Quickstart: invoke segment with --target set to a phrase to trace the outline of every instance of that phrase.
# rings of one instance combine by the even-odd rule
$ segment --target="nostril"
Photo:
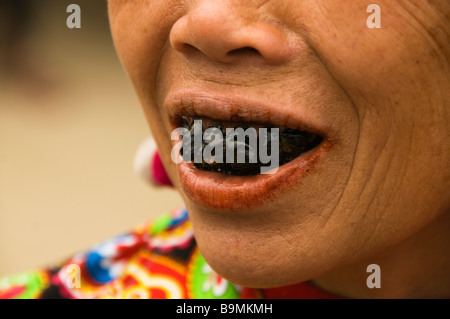
[[[179,43],[175,48],[179,51],[185,54],[191,54],[196,52],[199,51],[196,47],[190,44],[186,43]]]
[[[261,55],[259,51],[254,48],[250,47],[243,47],[241,48],[232,50],[227,53],[228,56],[239,56],[237,55],[244,56],[250,56]]]

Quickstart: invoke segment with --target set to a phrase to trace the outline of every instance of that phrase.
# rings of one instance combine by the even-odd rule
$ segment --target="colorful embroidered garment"
[[[282,288],[260,290],[245,288],[232,284],[215,273],[205,261],[197,249],[191,225],[185,209],[177,209],[170,214],[162,216],[150,224],[141,225],[131,232],[106,241],[85,252],[76,255],[59,266],[54,268],[31,272],[0,280],[0,299],[13,298],[35,299],[40,298],[65,298],[88,299],[110,298],[181,299],[211,299],[224,298],[228,299],[247,298],[332,298],[335,297],[323,292],[306,283]]]

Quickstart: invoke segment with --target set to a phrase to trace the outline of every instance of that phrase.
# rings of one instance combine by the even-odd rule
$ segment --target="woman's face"
[[[189,211],[199,249],[212,268],[232,282],[253,287],[268,287],[290,284],[310,279],[336,268],[371,256],[413,235],[436,218],[450,211],[450,150],[449,145],[450,115],[450,6],[447,0],[376,1],[381,10],[381,28],[369,28],[367,8],[373,1],[283,0],[262,1],[220,0],[167,0],[135,1],[109,0],[109,12],[113,36],[118,53],[140,99],[170,177],[184,198]],[[321,144],[279,168],[276,173],[251,176],[237,176],[197,169],[186,163],[176,164],[171,160],[172,130],[181,125],[183,117],[227,123],[256,123],[311,132],[323,138]]]

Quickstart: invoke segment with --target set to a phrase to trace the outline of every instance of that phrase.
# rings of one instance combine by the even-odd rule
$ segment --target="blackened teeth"
[[[280,128],[279,151],[279,164],[280,166],[290,162],[300,155],[318,146],[324,139],[320,136],[309,132],[285,128]],[[204,160],[200,163],[194,163],[195,167],[202,170],[211,171],[231,175],[243,176],[260,174],[262,167],[267,165],[260,162],[259,160],[255,163],[249,163],[250,153],[256,151],[252,149],[247,142],[245,148],[246,159],[245,163],[237,163],[236,157],[237,155],[237,142],[235,142],[235,159],[234,163],[226,163],[224,159],[223,163],[206,163]],[[193,145],[194,123],[193,117],[183,117],[183,127],[189,129],[191,136],[191,147],[192,157],[193,159],[195,150]],[[208,127],[215,127],[222,131],[224,142],[226,138],[226,127],[220,123],[216,123]],[[273,126],[265,126],[268,130],[268,136],[269,138],[267,142],[268,154],[271,154],[270,144],[270,132]],[[245,130],[252,125],[237,125],[232,128],[240,127]],[[202,151],[208,143],[203,141]],[[223,145],[223,152],[225,160],[225,144]],[[181,155],[184,155],[181,149]],[[256,126],[261,127],[261,125]]]

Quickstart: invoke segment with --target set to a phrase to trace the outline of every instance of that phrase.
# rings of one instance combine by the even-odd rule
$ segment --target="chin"
[[[332,236],[321,232],[318,220],[309,219],[303,219],[303,224],[290,229],[273,219],[289,215],[282,209],[278,209],[275,214],[270,213],[275,211],[268,207],[265,215],[263,209],[248,211],[225,212],[218,210],[200,208],[190,204],[188,208],[199,250],[206,261],[220,276],[235,284],[251,288],[270,288],[290,285],[309,280],[329,270],[339,262],[339,246],[336,239],[334,248],[328,240],[323,240]],[[286,231],[280,231],[280,227],[284,227]],[[341,236],[345,243],[345,236]]]

